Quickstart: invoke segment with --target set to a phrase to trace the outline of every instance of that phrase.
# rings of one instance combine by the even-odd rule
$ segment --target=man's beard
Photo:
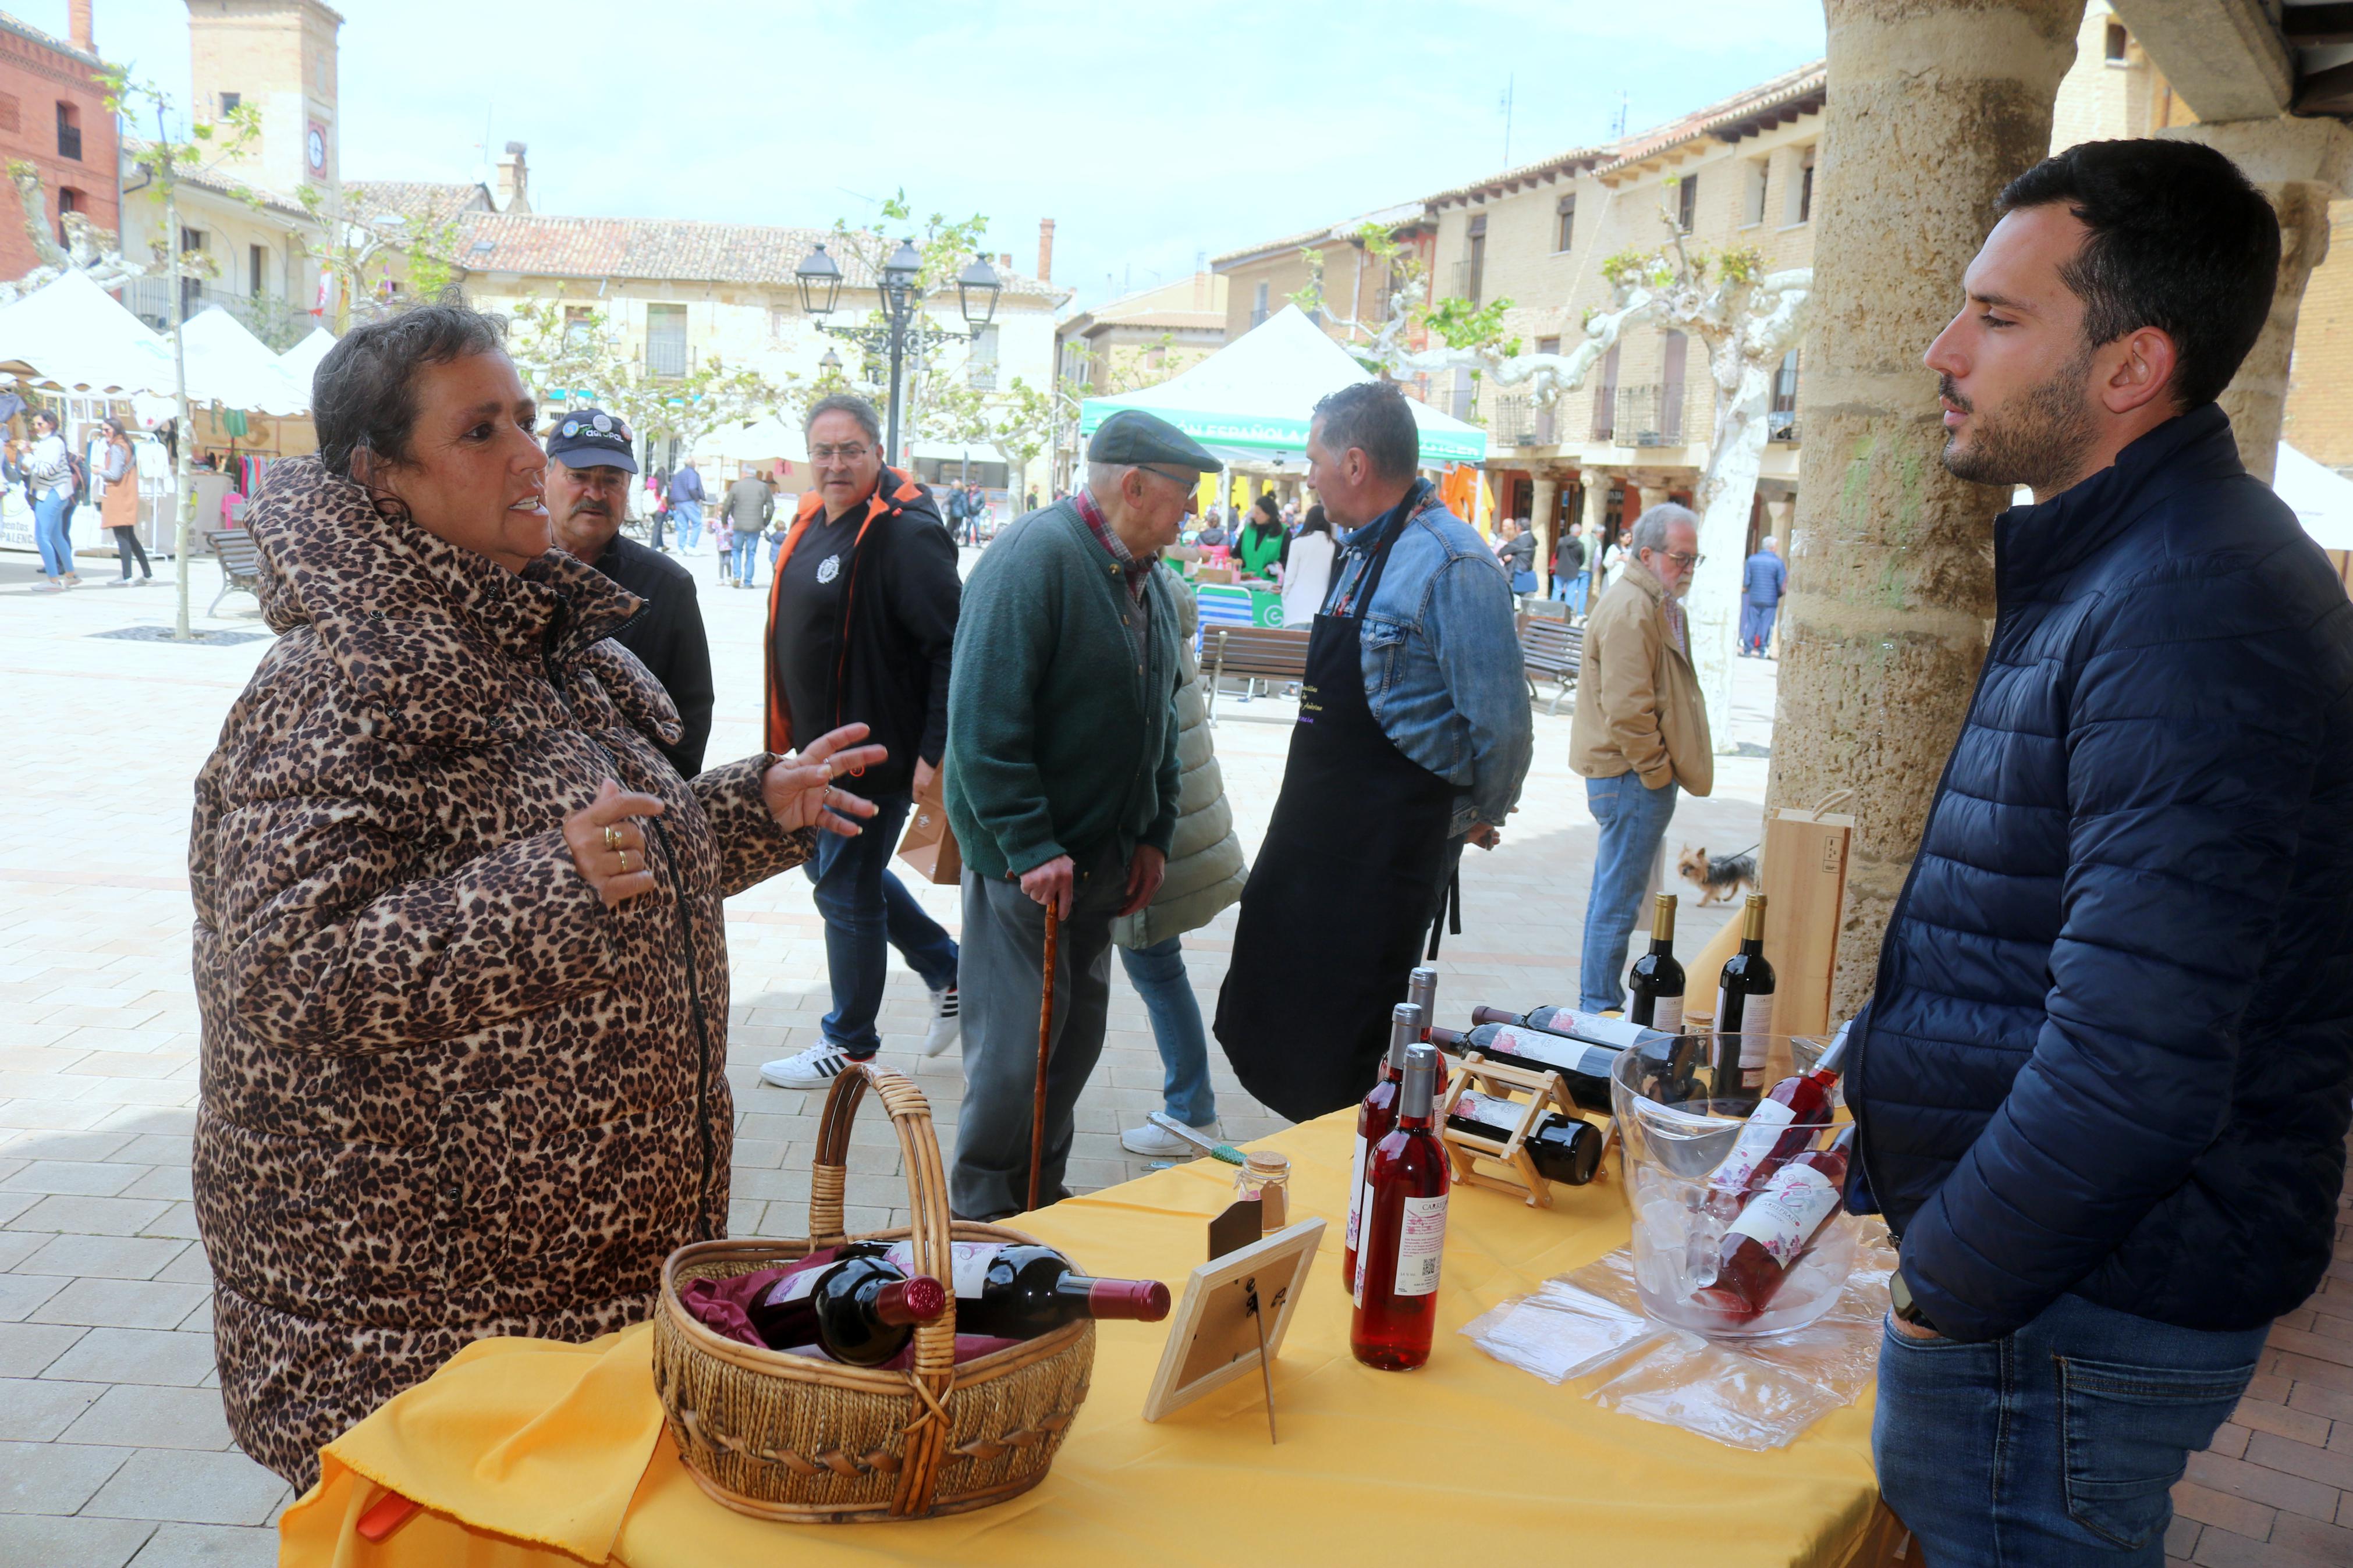
[[[2049,380],[2031,388],[1997,412],[1980,412],[1959,394],[1950,376],[1940,376],[1941,395],[1973,416],[1968,446],[1963,450],[1958,431],[1949,437],[1941,458],[1950,473],[1962,479],[1989,485],[2025,486],[2042,496],[2069,484],[2080,474],[2085,455],[2099,437],[2085,384],[2094,351],[2089,346]]]

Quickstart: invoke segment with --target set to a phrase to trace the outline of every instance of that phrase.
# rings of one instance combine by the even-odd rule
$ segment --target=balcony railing
[[[1655,384],[1617,386],[1614,397],[1596,409],[1591,438],[1623,446],[1645,447],[1680,445],[1683,440],[1683,388]]]
[[[1535,398],[1522,393],[1496,396],[1490,423],[1492,439],[1496,445],[1544,447],[1556,444],[1557,421],[1556,405],[1536,405]]]
[[[678,377],[687,374],[690,356],[687,344],[682,339],[649,339],[645,346],[644,362],[648,374],[663,377]]]
[[[192,279],[181,279],[184,320],[191,320],[200,311],[216,304],[225,309],[272,349],[281,353],[308,333],[316,323],[307,313],[298,310],[283,299],[273,295],[244,296]],[[121,287],[119,297],[130,311],[156,331],[170,331],[172,279],[158,275],[130,279]]]
[[[1767,412],[1767,441],[1793,444],[1799,442],[1799,430],[1796,410],[1775,409]]]

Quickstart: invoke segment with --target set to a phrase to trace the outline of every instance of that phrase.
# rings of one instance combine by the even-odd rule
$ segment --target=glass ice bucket
[[[1715,1093],[1716,1041],[1713,1035],[1689,1035],[1620,1051],[1611,1072],[1611,1089],[1626,1194],[1632,1214],[1632,1249],[1637,1289],[1646,1312],[1661,1321],[1714,1338],[1750,1338],[1803,1328],[1830,1310],[1849,1280],[1857,1251],[1858,1221],[1841,1210],[1822,1229],[1757,1316],[1741,1321],[1692,1298],[1715,1281],[1727,1219],[1709,1210],[1708,1179],[1729,1154],[1759,1100],[1757,1092],[1740,1093],[1736,1071],[1730,1094]],[[1792,1073],[1810,1070],[1829,1041],[1811,1037],[1772,1037],[1763,1082],[1767,1089]],[[1832,1098],[1834,1121],[1847,1121],[1839,1100]],[[1810,1146],[1827,1145],[1827,1129]]]

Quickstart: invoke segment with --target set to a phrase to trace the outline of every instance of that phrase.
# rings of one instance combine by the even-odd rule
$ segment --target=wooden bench
[[[216,612],[221,601],[233,592],[245,592],[258,600],[259,564],[258,549],[250,533],[243,528],[219,530],[211,535],[211,542],[223,574],[223,585],[206,613],[208,619]]]
[[[1535,685],[1539,679],[1556,681],[1558,688],[1546,710],[1556,716],[1560,702],[1571,694],[1579,670],[1584,629],[1555,618],[1524,614],[1519,618],[1519,640],[1531,702],[1541,700]]]
[[[1216,701],[1223,679],[1231,677],[1246,680],[1297,681],[1303,679],[1312,633],[1304,629],[1216,625],[1203,626],[1204,661],[1209,668],[1208,718],[1212,726],[1216,723]]]

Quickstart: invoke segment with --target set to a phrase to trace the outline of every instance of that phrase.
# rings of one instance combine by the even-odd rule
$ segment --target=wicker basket
[[[677,1289],[694,1278],[725,1278],[786,1262],[844,1241],[843,1193],[850,1127],[870,1085],[891,1117],[904,1155],[914,1226],[858,1239],[912,1238],[917,1272],[948,1279],[950,1239],[1035,1244],[1035,1238],[1007,1227],[950,1220],[944,1173],[925,1097],[908,1079],[873,1064],[851,1063],[834,1082],[823,1115],[814,1171],[810,1239],[696,1242],[675,1251],[665,1263],[652,1351],[655,1384],[685,1467],[712,1499],[744,1514],[789,1522],[860,1522],[923,1518],[984,1508],[1023,1492],[1041,1480],[1088,1391],[1096,1335],[1090,1319],[957,1366],[954,1362],[954,1309],[915,1331],[913,1365],[905,1371],[871,1370],[770,1351],[716,1334],[681,1308]]]

